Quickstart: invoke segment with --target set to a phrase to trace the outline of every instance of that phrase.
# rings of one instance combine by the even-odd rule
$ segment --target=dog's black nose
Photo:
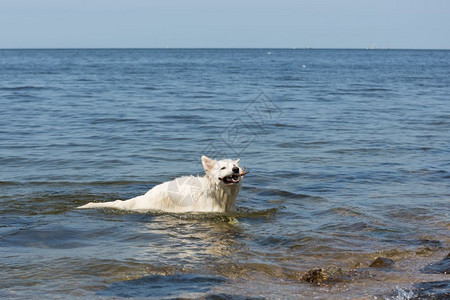
[[[237,167],[233,167],[232,170],[233,173],[239,173],[239,168]]]

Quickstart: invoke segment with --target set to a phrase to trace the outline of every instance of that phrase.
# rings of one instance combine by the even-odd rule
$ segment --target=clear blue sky
[[[0,0],[0,48],[69,48],[150,47],[209,47],[262,47],[273,48],[277,47],[350,48],[382,47],[399,48],[427,48],[450,49],[450,0],[264,0]]]

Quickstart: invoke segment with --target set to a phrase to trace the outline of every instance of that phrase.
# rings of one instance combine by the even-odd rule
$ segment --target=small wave
[[[342,95],[354,95],[375,96],[379,96],[379,93],[383,93],[392,92],[392,90],[385,88],[365,88],[361,89],[339,89],[332,91],[329,92],[330,95],[337,95],[335,96]]]
[[[12,87],[0,87],[0,90],[12,91],[29,90],[40,90],[45,89],[45,87],[37,86],[14,86]]]
[[[270,217],[278,211],[278,208],[273,208],[260,210],[256,210],[248,208],[242,207],[237,207],[236,211],[228,213],[211,213],[199,212],[177,213],[168,212],[152,210],[141,210],[137,211],[129,210],[121,210],[109,208],[99,209],[99,210],[109,214],[126,215],[146,215],[150,217],[167,217],[181,220],[190,221],[196,221],[201,220],[206,221],[229,222],[234,223],[236,219],[243,218],[263,218]]]
[[[70,229],[57,227],[50,230],[46,230],[32,229],[15,231],[1,239],[0,244],[3,247],[25,247],[42,248],[65,249],[70,249],[90,246],[91,244],[83,241],[88,234]]]
[[[359,148],[347,148],[330,150],[326,151],[327,153],[336,154],[341,154],[356,153],[367,154],[372,153],[383,152],[387,150],[385,148],[373,147],[361,147]]]
[[[300,81],[301,79],[297,77],[291,76],[284,76],[278,79],[281,81]]]
[[[289,142],[285,142],[277,144],[277,146],[281,148],[294,149],[299,147],[301,145],[296,141],[291,141]]]
[[[192,95],[188,95],[184,96],[185,98],[198,99],[212,99],[215,97],[211,95],[202,95],[198,94],[194,94]]]
[[[161,118],[166,120],[170,120],[169,123],[173,122],[174,120],[185,121],[193,122],[194,121],[197,123],[203,123],[205,122],[205,118],[198,115],[190,114],[191,115],[184,114],[181,114],[177,115],[167,115],[161,116]]]
[[[169,296],[174,297],[179,297],[183,298],[183,295],[189,295],[208,292],[213,287],[228,281],[225,277],[201,274],[188,274],[162,275],[154,275],[146,276],[136,279],[124,281],[116,282],[112,284],[106,289],[98,292],[98,295],[112,297],[123,297],[127,298],[132,297],[163,297],[165,298]]]
[[[316,202],[326,202],[328,201],[324,198],[318,196],[314,196],[305,194],[295,193],[283,190],[277,189],[266,189],[258,187],[246,187],[246,190],[256,194],[261,197],[273,198],[286,200],[289,199],[302,200],[303,202],[307,201]],[[277,174],[277,176],[281,176]]]
[[[10,186],[17,185],[21,185],[21,183],[12,181],[0,181],[0,186]]]
[[[301,199],[311,197],[308,195],[293,193],[288,191],[275,189],[271,189],[269,190],[265,190],[258,193],[259,197],[260,196],[279,197],[293,199]]]
[[[39,186],[74,187],[81,186],[79,187],[96,186],[109,186],[132,185],[141,185],[146,184],[150,185],[155,184],[158,182],[146,181],[142,181],[120,180],[115,181],[0,181],[0,185],[16,185]]]
[[[95,125],[98,124],[112,123],[123,122],[135,122],[136,120],[137,119],[129,118],[100,118],[102,119],[97,119],[92,121],[91,124]]]
[[[363,89],[360,91],[371,92],[375,92],[379,91],[383,92],[387,91],[391,91],[390,89],[384,88],[365,88],[367,89]]]
[[[219,213],[188,213],[178,214],[174,213],[154,212],[148,212],[149,214],[158,215],[167,215],[178,219],[187,220],[205,220],[227,222],[233,222],[237,218],[263,218],[268,217],[276,213],[279,210],[276,208],[261,210],[254,210],[247,208],[242,207],[238,207],[235,212],[225,214]]]
[[[277,123],[275,123],[274,126],[276,127],[280,127],[293,128],[297,128],[298,126],[293,124]]]
[[[305,88],[305,86],[297,85],[290,85],[283,84],[279,85],[274,85],[275,88],[279,88],[294,89],[298,89]]]

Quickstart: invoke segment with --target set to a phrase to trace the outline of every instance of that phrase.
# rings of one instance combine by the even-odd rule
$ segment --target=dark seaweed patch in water
[[[396,299],[421,300],[425,299],[430,300],[450,299],[450,280],[443,280],[445,281],[440,281],[424,282],[413,284],[414,290],[405,290],[398,288],[386,297],[381,297],[384,299]]]
[[[213,287],[221,284],[227,281],[224,277],[204,275],[200,274],[178,274],[176,275],[170,275],[166,276],[162,275],[157,275],[145,276],[138,279],[126,281],[122,281],[114,283],[108,288],[99,292],[97,295],[113,297],[126,297],[130,298],[139,297],[144,297],[165,298],[182,296],[183,294],[202,293],[206,293]]]
[[[438,273],[446,274],[450,274],[450,252],[443,260],[433,263],[429,265],[422,269],[422,272],[428,274],[440,274]]]
[[[425,282],[414,284],[414,295],[412,299],[450,299],[450,280],[445,280],[443,281]]]

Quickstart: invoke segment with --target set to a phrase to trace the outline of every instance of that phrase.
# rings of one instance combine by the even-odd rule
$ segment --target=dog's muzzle
[[[232,175],[226,176],[220,179],[224,182],[222,183],[228,184],[232,184],[239,183],[239,176],[238,174],[234,174]]]

